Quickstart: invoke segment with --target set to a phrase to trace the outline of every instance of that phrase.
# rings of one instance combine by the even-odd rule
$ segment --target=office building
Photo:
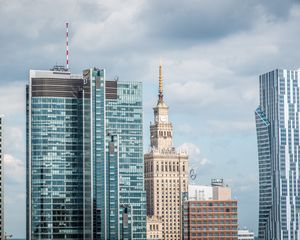
[[[213,194],[213,190],[211,186],[201,185],[189,185],[188,194],[188,199],[191,200],[212,200]]]
[[[142,84],[138,82],[111,81],[105,80],[105,75],[103,70],[99,69],[88,69],[83,72],[83,81],[88,83],[85,87],[89,93],[90,100],[87,106],[90,112],[85,114],[87,117],[91,115],[91,121],[89,129],[94,129],[89,137],[93,140],[96,151],[92,152],[93,157],[94,181],[94,185],[93,189],[94,195],[95,216],[94,225],[94,239],[111,239],[146,239],[146,194],[144,188],[143,137],[142,94]]]
[[[242,230],[238,230],[238,240],[252,240],[256,239],[254,237],[254,233],[249,231],[250,230],[244,229]]]
[[[83,239],[84,226],[83,205],[84,200],[83,171],[83,143],[81,139],[83,129],[81,125],[82,115],[80,107],[82,103],[81,89],[82,81],[81,75],[74,75],[61,68],[57,67],[50,71],[40,71],[30,70],[29,84],[27,87],[27,134],[27,239]]]
[[[0,239],[4,239],[4,233],[5,235],[4,228],[4,193],[3,188],[4,184],[3,177],[3,168],[4,164],[3,163],[4,159],[3,152],[3,116],[0,115]]]
[[[259,239],[272,239],[274,240],[287,239],[291,240],[300,238],[299,224],[300,220],[300,177],[298,173],[299,157],[299,122],[300,102],[299,98],[300,76],[300,71],[281,69],[277,69],[259,76],[259,93],[260,99],[259,106],[255,112],[257,134],[259,173]]]
[[[210,239],[210,240],[225,239],[229,240],[238,239],[238,226],[237,201],[231,198],[231,189],[223,184],[223,180],[214,179],[211,186],[197,185],[199,186],[191,185],[189,187],[189,199],[183,202],[183,239],[187,240],[191,240],[195,239],[199,240]],[[210,186],[211,190],[207,191]],[[195,188],[196,190],[197,195],[195,195]],[[202,194],[204,191],[205,195]]]
[[[143,177],[142,111],[142,94],[141,83],[134,82],[106,81],[104,69],[90,69],[84,70],[82,75],[76,75],[72,74],[62,67],[56,67],[49,71],[41,71],[31,70],[29,82],[27,89],[27,239],[146,239],[146,207]]]
[[[160,218],[155,216],[147,216],[147,240],[161,240],[163,239],[162,234],[162,223]]]
[[[168,118],[168,107],[163,98],[163,90],[162,67],[160,64],[159,71],[159,92],[157,104],[154,108],[154,122],[150,127],[150,139],[151,149],[149,153],[145,154],[144,158],[145,162],[145,187],[147,195],[147,215],[158,217],[162,220],[162,236],[165,240],[170,239],[175,240],[181,239],[182,233],[182,220],[181,216],[182,210],[182,199],[188,190],[188,156],[186,152],[182,151],[176,151],[172,143],[173,133],[172,124]]]

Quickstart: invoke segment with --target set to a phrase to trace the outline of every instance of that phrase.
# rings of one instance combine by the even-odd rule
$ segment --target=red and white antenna
[[[69,69],[69,48],[68,44],[69,38],[69,24],[70,23],[66,22],[66,67],[68,71]]]

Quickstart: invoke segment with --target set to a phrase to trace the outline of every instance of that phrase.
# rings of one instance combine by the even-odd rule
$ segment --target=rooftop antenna
[[[70,23],[66,22],[66,67],[68,72],[69,68],[69,47],[68,49],[69,45],[68,47],[69,35],[69,24]]]
[[[163,83],[162,68],[162,62],[160,59],[159,72],[159,96],[158,94],[159,98],[159,101],[162,102],[163,100]]]

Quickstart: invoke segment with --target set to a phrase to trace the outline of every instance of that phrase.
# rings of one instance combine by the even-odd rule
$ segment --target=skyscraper
[[[291,240],[300,238],[300,183],[299,166],[300,162],[299,155],[300,151],[299,134],[299,124],[300,102],[299,98],[300,76],[300,71],[278,69],[259,76],[260,94],[260,104],[255,113],[257,134],[258,150],[259,172],[259,239],[271,239],[275,240],[286,239]]]
[[[83,75],[74,75],[62,68],[55,68],[51,71],[37,71],[31,70],[29,84],[27,88],[27,225],[27,239],[146,239],[146,209],[143,172],[142,103],[142,88],[141,83],[134,82],[106,81],[104,69],[88,69],[83,71]]]
[[[163,90],[162,67],[160,64],[159,71],[159,92],[157,105],[154,108],[154,122],[150,127],[150,133],[151,151],[144,156],[145,162],[145,187],[147,195],[147,215],[159,217],[162,222],[162,234],[163,239],[181,239],[182,231],[182,220],[181,216],[182,198],[184,194],[188,191],[188,156],[186,152],[176,151],[172,143],[173,131],[172,124],[168,118],[168,107],[165,103],[163,97]]]
[[[83,203],[86,201],[84,191],[86,191],[84,184],[83,147],[82,134],[83,136],[82,115],[82,79],[81,75],[73,75],[61,68],[56,67],[51,71],[42,71],[30,70],[29,83],[27,87],[27,135],[27,239],[84,239],[84,231],[91,231],[91,224],[87,225],[88,219],[84,218],[84,211]]]
[[[3,140],[2,142],[3,136],[3,118],[0,114],[0,239],[3,239],[4,237],[4,206],[3,185],[4,187],[3,180]]]
[[[146,199],[144,187],[143,147],[142,91],[142,84],[138,82],[106,81],[103,73],[98,69],[89,69],[84,71],[83,76],[85,82],[90,83],[89,89],[92,89],[90,93],[91,100],[89,104],[92,114],[91,129],[94,129],[92,138],[96,148],[93,153],[94,188],[94,205],[96,207],[94,228],[98,229],[95,237],[103,239],[146,239]]]

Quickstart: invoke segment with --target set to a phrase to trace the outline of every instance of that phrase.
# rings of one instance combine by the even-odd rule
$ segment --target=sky
[[[72,73],[80,73],[83,69],[95,66],[105,68],[109,79],[118,78],[125,81],[143,81],[144,101],[144,140],[145,152],[149,147],[149,124],[153,119],[153,107],[157,100],[158,82],[158,66],[161,58],[163,65],[164,89],[165,100],[170,108],[170,117],[174,127],[174,143],[176,147],[188,149],[190,169],[194,169],[197,175],[196,179],[190,182],[194,184],[210,184],[211,178],[223,178],[232,189],[234,198],[238,200],[240,229],[246,227],[257,233],[258,217],[258,166],[254,112],[258,104],[258,75],[277,68],[299,69],[300,65],[300,2],[295,0],[242,0],[110,0],[0,0],[0,113],[4,115],[4,127],[5,231],[17,237],[25,237],[25,184],[26,169],[25,150],[25,86],[28,81],[29,69],[50,69],[54,64],[65,64],[65,22],[69,21],[69,29],[70,68]]]

